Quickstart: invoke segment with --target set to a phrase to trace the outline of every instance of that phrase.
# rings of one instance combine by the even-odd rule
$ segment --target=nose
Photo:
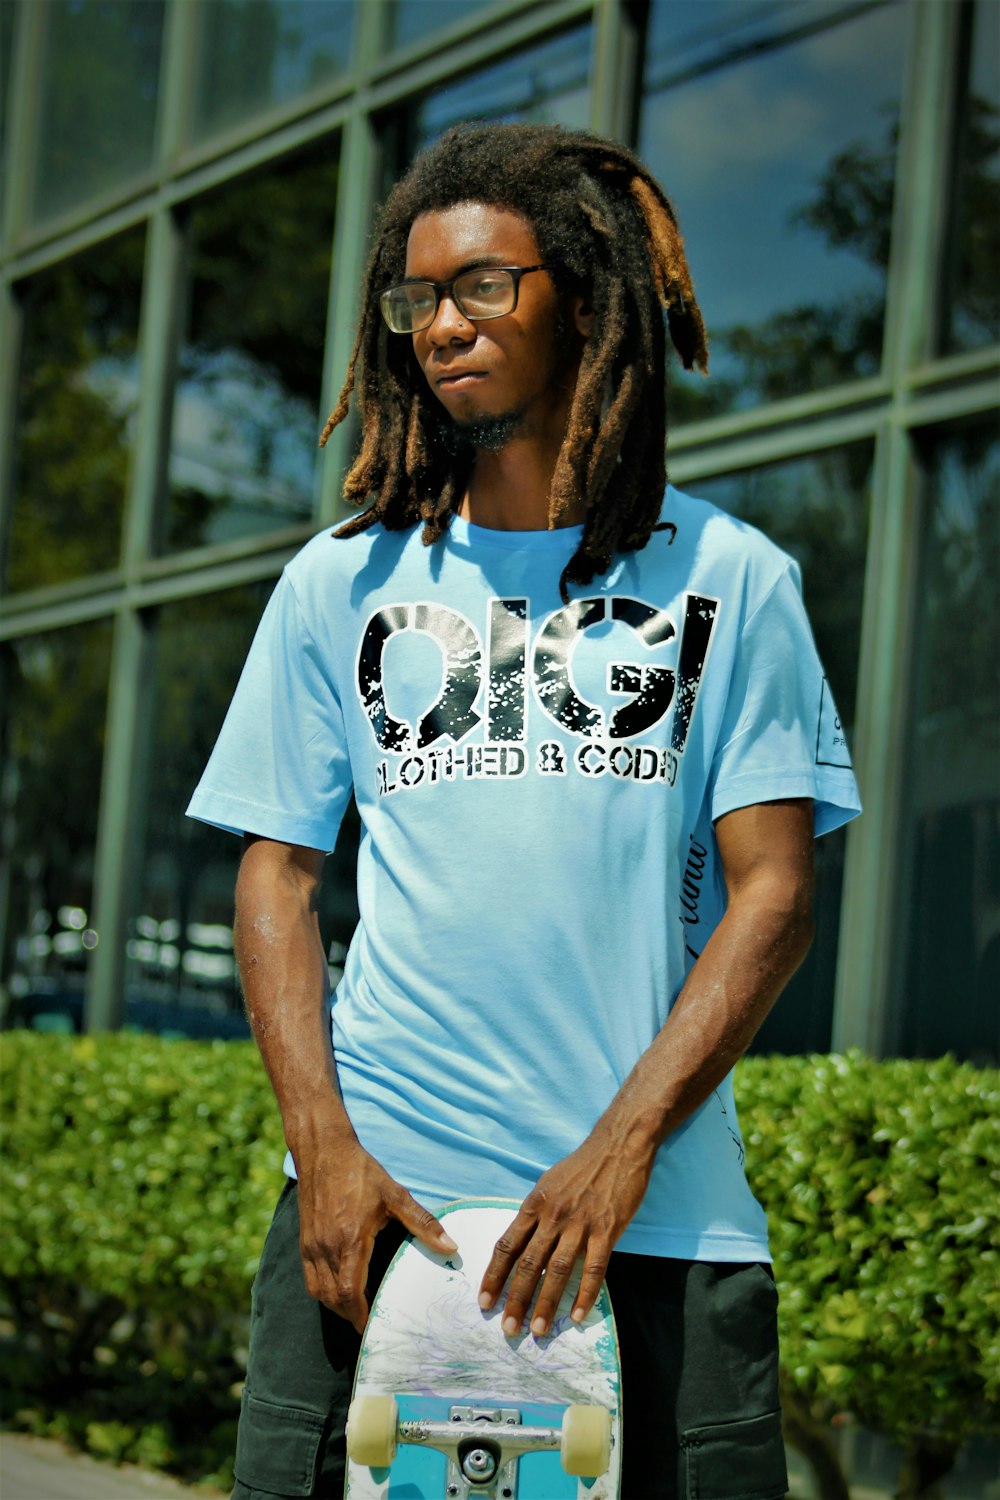
[[[443,295],[440,299],[433,322],[425,332],[430,343],[436,347],[442,347],[455,342],[462,343],[472,342],[476,336],[476,330],[474,324],[462,314],[450,296]]]

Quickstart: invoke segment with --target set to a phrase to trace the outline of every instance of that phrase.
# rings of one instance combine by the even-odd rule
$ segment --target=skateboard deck
[[[409,1239],[396,1254],[373,1302],[357,1366],[348,1429],[348,1460],[344,1500],[616,1500],[620,1492],[621,1434],[620,1359],[607,1287],[582,1324],[569,1319],[579,1279],[579,1266],[565,1291],[549,1334],[537,1340],[527,1329],[511,1339],[502,1333],[505,1292],[488,1313],[478,1307],[479,1288],[495,1244],[515,1216],[520,1204],[496,1199],[472,1199],[449,1204],[437,1215],[460,1250],[444,1257]]]

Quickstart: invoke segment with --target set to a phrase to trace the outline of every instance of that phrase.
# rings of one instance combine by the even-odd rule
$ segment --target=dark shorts
[[[613,1254],[607,1277],[615,1312],[622,1358],[625,1438],[622,1494],[625,1500],[779,1500],[788,1488],[779,1407],[775,1284],[765,1265],[694,1262],[620,1252]],[[233,1500],[341,1499],[344,1481],[344,1429],[360,1339],[353,1327],[307,1295],[299,1256],[297,1195],[290,1181],[280,1196],[253,1288],[249,1360],[237,1444]],[[404,1233],[393,1225],[378,1237],[371,1263],[369,1302]]]

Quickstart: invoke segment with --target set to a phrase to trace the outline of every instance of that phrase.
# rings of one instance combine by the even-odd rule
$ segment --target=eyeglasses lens
[[[512,310],[515,304],[515,280],[507,270],[490,268],[462,273],[452,284],[453,297],[460,311],[471,320],[499,317]],[[437,312],[438,301],[434,286],[429,283],[406,283],[390,289],[382,295],[381,302],[383,313],[391,330],[398,333],[414,333],[431,325]]]

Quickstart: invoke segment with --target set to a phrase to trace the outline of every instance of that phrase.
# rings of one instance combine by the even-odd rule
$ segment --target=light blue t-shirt
[[[217,744],[188,812],[220,827],[330,851],[353,787],[363,825],[358,867],[360,919],[331,1008],[333,1045],[345,1105],[362,1144],[427,1207],[469,1194],[522,1198],[546,1169],[581,1143],[661,1027],[695,959],[725,910],[726,894],[712,821],[740,806],[790,797],[814,798],[817,834],[836,827],[860,810],[847,747],[805,615],[796,564],[755,530],[708,504],[668,488],[660,523],[645,549],[616,558],[610,571],[560,603],[558,577],[582,535],[579,526],[542,532],[484,530],[455,517],[444,540],[425,548],[418,528],[399,532],[377,525],[349,540],[317,535],[286,568],[265,613]],[[660,1148],[647,1194],[618,1249],[717,1261],[767,1259],[766,1219],[748,1187],[730,1076]]]

